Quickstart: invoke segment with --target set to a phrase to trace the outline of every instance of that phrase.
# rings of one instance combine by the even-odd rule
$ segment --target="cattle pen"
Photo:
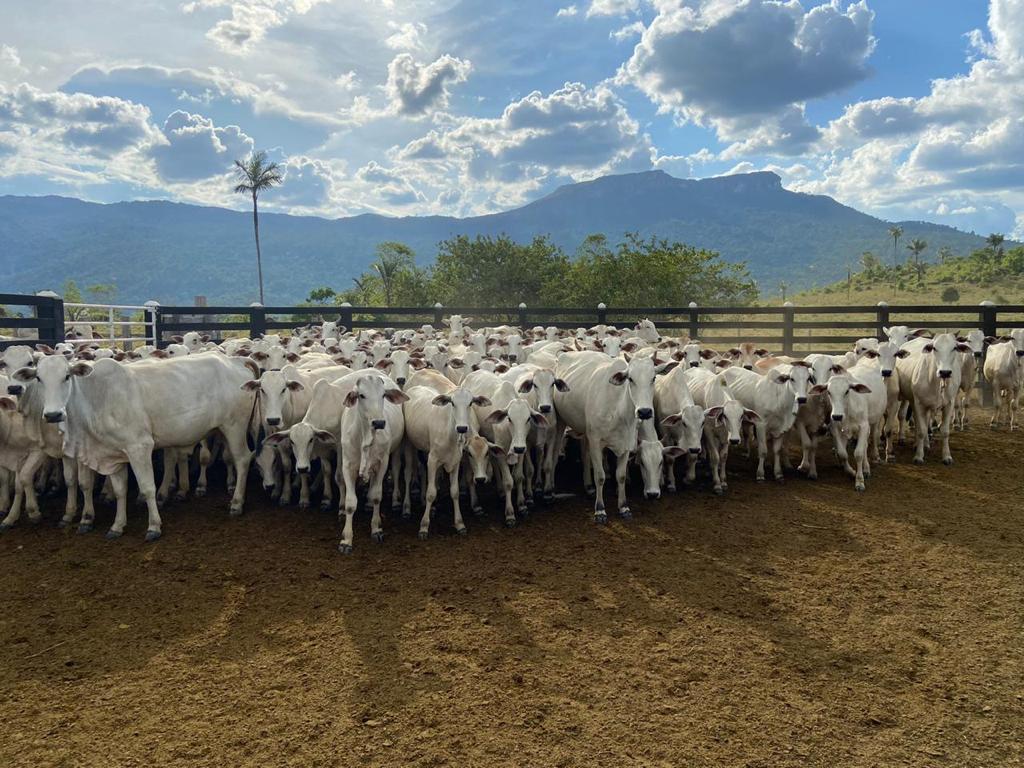
[[[447,353],[407,370],[414,338],[442,341],[471,315],[484,342],[508,346],[506,374],[528,367],[494,326],[567,329],[574,345],[614,326],[647,335],[649,357],[625,347],[619,378],[630,372],[628,392],[674,380],[760,377],[743,362],[712,375],[716,352],[760,355],[847,349],[859,338],[933,329],[935,338],[906,341],[933,356],[962,354],[950,392],[959,392],[959,372],[993,346],[1024,371],[1024,306],[720,307],[563,309],[477,308],[89,306],[65,305],[58,296],[0,296],[0,303],[21,313],[0,323],[23,337],[5,342],[10,398],[0,391],[0,429],[31,412],[49,435],[70,434],[87,406],[111,436],[127,423],[158,437],[153,418],[201,424],[131,469],[162,467],[166,489],[158,500],[167,535],[152,536],[127,478],[106,497],[80,460],[74,480],[94,506],[75,532],[77,489],[62,495],[51,471],[39,473],[39,505],[27,519],[0,525],[0,569],[5,575],[0,627],[0,766],[204,766],[245,765],[534,768],[891,766],[1008,766],[1024,764],[1024,481],[1020,469],[1023,431],[987,426],[990,410],[971,402],[968,417],[952,434],[957,462],[944,465],[934,449],[917,465],[911,445],[894,439],[892,462],[874,456],[867,491],[856,493],[838,455],[850,440],[831,411],[813,424],[832,427],[835,443],[810,444],[820,471],[787,464],[768,482],[755,480],[758,460],[736,435],[726,488],[706,482],[725,406],[695,405],[705,442],[687,449],[699,476],[648,494],[641,434],[615,465],[627,469],[630,509],[599,521],[583,469],[587,453],[572,439],[552,464],[557,494],[527,483],[532,503],[502,515],[503,489],[470,474],[466,494],[480,494],[462,526],[457,481],[418,525],[393,494],[380,519],[359,465],[365,497],[351,508],[360,540],[337,555],[342,503],[331,500],[330,457],[359,459],[374,440],[334,438],[325,425],[290,417],[289,442],[304,432],[338,448],[318,455],[321,488],[294,504],[290,469],[275,475],[280,432],[263,429],[294,382],[328,397],[334,426],[392,415],[362,411],[364,397],[424,403],[404,416],[451,408],[455,432],[454,398],[416,384],[447,371]],[[393,356],[343,374],[328,384],[285,364],[304,354],[335,355],[299,347],[329,338],[352,343],[367,329],[366,348],[396,339]],[[544,380],[536,370],[521,395],[546,386],[601,409],[609,406],[562,371],[560,352]],[[798,414],[797,376],[820,370],[806,360],[766,371],[763,378],[788,393],[775,412]],[[131,400],[102,376],[171,376],[178,376],[155,397]],[[252,441],[221,461],[202,463],[224,425],[248,425]],[[710,359],[684,363],[689,343],[662,362],[669,335],[701,340]],[[230,422],[207,422],[197,399],[245,405]],[[973,350],[948,332],[972,330],[1012,339]],[[154,358],[150,361],[94,359],[113,343]],[[237,469],[250,450],[270,460],[260,470]],[[405,383],[415,399],[383,386],[359,388],[358,381]],[[930,418],[914,411],[914,438],[932,434]],[[70,439],[45,467],[52,471],[80,445]],[[403,500],[423,507],[424,475]],[[565,354],[610,361],[604,338],[599,349]],[[296,481],[318,473],[295,456]],[[680,447],[651,441],[658,461]],[[655,420],[667,424],[682,406],[672,405]],[[219,378],[180,375],[217,367]],[[548,424],[539,399],[533,425]],[[821,371],[847,375],[832,359]],[[569,411],[552,393],[557,419]],[[561,436],[587,437],[570,425]],[[25,349],[27,332],[41,349]]]

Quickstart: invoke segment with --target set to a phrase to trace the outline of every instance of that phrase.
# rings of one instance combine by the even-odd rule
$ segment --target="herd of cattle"
[[[191,332],[164,349],[145,347],[125,353],[99,347],[74,328],[66,344],[7,347],[0,361],[0,495],[1,531],[17,523],[23,509],[33,523],[40,519],[37,493],[67,486],[63,526],[76,521],[82,496],[80,533],[93,529],[95,477],[105,475],[103,495],[117,503],[109,538],[121,537],[126,525],[129,466],[148,511],[147,542],[161,537],[160,505],[171,495],[206,494],[208,466],[221,459],[226,464],[231,515],[242,513],[250,464],[255,464],[265,490],[280,504],[291,503],[296,484],[300,508],[318,491],[325,509],[337,504],[345,523],[339,550],[353,551],[353,519],[361,489],[372,512],[371,537],[383,541],[381,506],[386,478],[390,478],[392,510],[411,517],[415,483],[422,508],[418,535],[429,534],[443,471],[458,533],[467,532],[460,505],[463,493],[476,515],[485,512],[477,496],[484,484],[495,483],[509,527],[538,501],[555,497],[555,471],[569,438],[580,440],[584,487],[594,495],[594,521],[607,521],[604,487],[608,453],[614,454],[617,511],[630,518],[627,484],[631,466],[638,466],[645,499],[676,490],[678,461],[683,484],[694,483],[700,460],[706,459],[715,494],[726,491],[729,450],[743,444],[757,455],[757,480],[764,480],[769,459],[776,480],[790,461],[785,441],[799,438],[801,473],[816,480],[817,441],[830,436],[839,462],[862,492],[873,462],[893,461],[894,445],[914,430],[914,463],[923,463],[933,440],[939,441],[943,463],[951,464],[950,431],[967,427],[966,407],[980,361],[996,397],[992,426],[1013,421],[1024,375],[1024,328],[995,339],[979,332],[930,334],[904,326],[886,328],[886,339],[864,338],[844,355],[777,356],[748,342],[720,352],[699,341],[662,335],[649,319],[626,331],[603,325],[585,329],[491,327],[472,331],[468,318],[453,315],[442,329],[348,331],[334,322],[297,329],[290,335],[215,342]],[[157,488],[153,452],[159,450],[163,476]]]

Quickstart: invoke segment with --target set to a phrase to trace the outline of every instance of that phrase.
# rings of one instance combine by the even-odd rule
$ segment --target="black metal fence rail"
[[[8,340],[0,340],[0,350],[16,344],[37,343],[42,342],[52,346],[65,339],[64,305],[62,299],[45,296],[10,294],[0,293],[0,305],[21,315],[28,311],[28,316],[20,316],[0,317],[0,333],[12,332],[9,334],[16,337],[18,329],[30,329],[35,332],[32,339],[13,338]]]

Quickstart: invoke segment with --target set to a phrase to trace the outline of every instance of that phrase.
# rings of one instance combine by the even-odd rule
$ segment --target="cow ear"
[[[542,414],[535,411],[531,413],[531,420],[536,426],[545,427],[549,425],[548,419]]]
[[[495,373],[504,373],[509,370],[509,366],[504,363],[498,363],[495,367]]]
[[[93,372],[93,368],[91,364],[86,362],[78,362],[70,367],[70,373],[75,376],[84,377],[89,375]]]
[[[871,393],[871,389],[868,386],[861,383],[856,383],[850,386],[850,390],[859,393],[863,394],[867,394]]]
[[[710,408],[706,409],[704,414],[705,418],[713,421],[719,418],[723,414],[724,410],[722,406],[715,406]]]
[[[532,391],[534,387],[534,383],[533,379],[526,379],[521,382],[517,390],[518,392],[523,394]]]
[[[493,443],[488,443],[488,449],[491,454],[495,456],[501,457],[506,455],[506,451],[501,447]]]
[[[170,340],[175,343],[181,344],[184,341],[183,336],[179,335],[175,335],[170,337]]]
[[[834,364],[830,369],[831,373],[838,375],[842,375],[846,373],[845,369],[842,365]]]
[[[169,358],[169,354],[166,350],[158,349],[154,349],[149,355],[158,359],[165,359]]]
[[[620,371],[613,374],[609,379],[609,383],[616,386],[621,386],[627,381],[628,377],[628,372],[624,371]]]
[[[568,384],[560,378],[556,378],[554,381],[554,388],[560,392],[566,392],[570,391]]]
[[[205,343],[210,342],[211,338],[209,334],[203,334],[200,336],[200,340]]]
[[[755,350],[755,354],[760,357],[766,357],[770,355],[767,349],[761,348]]]
[[[240,386],[240,390],[251,391],[255,391],[259,389],[261,385],[260,381],[257,379],[253,379],[245,382]]]
[[[36,368],[24,367],[17,370],[12,374],[11,378],[23,382],[29,382],[33,380],[37,377]]]
[[[297,354],[293,352],[288,352],[285,357],[288,361],[292,363],[296,363],[300,361],[301,357]]]
[[[777,383],[786,383],[792,381],[792,377],[787,374],[779,374],[776,378]]]
[[[250,370],[254,377],[259,378],[261,372],[258,365],[250,359],[247,358],[243,361],[246,368]]]
[[[673,413],[666,417],[661,421],[662,426],[673,426],[679,424],[682,420],[682,413]]]
[[[745,409],[743,413],[743,420],[750,423],[757,423],[761,421],[761,417],[754,411],[750,409]]]
[[[508,416],[507,411],[499,409],[494,411],[493,411],[486,417],[485,422],[491,424],[498,424],[505,420]]]
[[[359,392],[355,389],[351,389],[346,395],[344,401],[344,405],[347,407],[351,407],[355,405],[358,401],[359,397]]]
[[[661,375],[666,374],[670,372],[678,366],[678,361],[672,360],[673,361],[666,362],[656,366],[655,371],[656,375]]]
[[[326,445],[332,445],[336,443],[336,440],[334,436],[331,432],[324,430],[316,430],[314,433],[314,438],[319,442]]]
[[[682,361],[686,355],[680,350],[678,350],[672,353],[672,359],[678,361]]]
[[[909,335],[911,337],[921,337],[932,338],[933,336],[932,332],[926,329],[919,328],[910,332]]]
[[[258,361],[265,361],[268,357],[267,353],[260,351],[250,353],[252,354],[249,356]]]
[[[35,345],[35,349],[47,355],[51,355],[55,353],[54,349],[48,345],[43,343],[39,343]]]
[[[687,454],[688,452],[678,446],[667,446],[662,448],[662,457],[671,458],[679,458]]]
[[[381,370],[387,370],[393,366],[393,362],[390,358],[386,358],[377,362],[374,367]]]
[[[930,343],[925,345],[922,349],[922,351],[928,353],[932,353],[934,350],[934,345]]]
[[[453,358],[449,360],[448,365],[453,368],[459,369],[464,367],[464,361],[458,358]]]
[[[628,342],[625,344],[621,345],[620,350],[625,353],[632,353],[638,348],[636,344],[632,342]]]
[[[285,429],[266,436],[264,440],[264,443],[275,445],[282,443],[289,438],[291,430]]]
[[[828,387],[824,384],[817,384],[810,389],[811,394],[824,394],[828,391]]]
[[[484,396],[475,396],[471,401],[473,405],[483,407],[487,407],[493,404],[490,399]]]
[[[870,359],[875,359],[879,357],[879,355],[876,351],[872,350],[867,350],[864,352],[864,356]]]
[[[452,400],[448,395],[443,394],[439,394],[432,400],[432,404],[436,406],[445,406],[451,404]]]
[[[305,388],[301,382],[297,380],[291,380],[286,383],[286,388],[292,392],[303,391]]]
[[[416,370],[420,370],[425,367],[425,363],[418,357],[410,357],[409,362],[410,367]]]
[[[896,358],[904,359],[910,356],[911,353],[907,350],[901,349],[894,354]]]
[[[792,363],[793,366],[797,366],[809,369],[812,366],[804,360],[797,360]]]
[[[699,356],[703,359],[708,360],[713,358],[717,354],[714,350],[710,349],[703,349],[699,351]]]
[[[956,345],[955,349],[960,352],[969,353],[974,352],[969,345],[961,342]]]
[[[720,359],[713,364],[717,367],[722,368],[732,367],[731,361],[724,359]]]
[[[384,394],[384,398],[389,402],[397,405],[408,401],[409,397],[399,389],[395,388],[390,388]]]
[[[13,398],[5,395],[0,397],[0,411],[4,410],[13,411],[17,409],[17,405]]]

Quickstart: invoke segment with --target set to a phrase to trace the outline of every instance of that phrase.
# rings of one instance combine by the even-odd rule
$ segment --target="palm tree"
[[[257,258],[260,305],[265,304],[259,236],[257,200],[259,193],[284,181],[278,169],[278,163],[266,163],[266,153],[262,151],[252,153],[246,160],[235,160],[236,171],[239,182],[234,189],[234,193],[245,194],[251,194],[253,205],[253,214],[254,230]]]
[[[992,233],[986,237],[986,241],[994,256],[1001,258],[1003,255],[1002,245],[1005,239],[1004,235],[997,233]]]
[[[898,242],[903,234],[903,228],[897,225],[894,225],[889,228],[888,232],[889,236],[893,238],[894,244],[894,274],[893,278],[895,287],[897,278],[898,264]]]
[[[395,280],[402,270],[411,265],[414,259],[414,252],[404,243],[389,241],[377,245],[377,260],[372,264],[372,268],[380,278],[385,297],[386,306],[390,307],[392,303],[393,290]]]
[[[920,255],[928,246],[927,242],[919,238],[915,238],[906,247],[912,253],[914,267],[919,285],[923,284],[925,269],[924,265],[921,261]]]
[[[360,276],[352,279],[361,302],[365,306],[371,303],[371,296],[373,289],[373,276],[368,274],[364,274]]]

